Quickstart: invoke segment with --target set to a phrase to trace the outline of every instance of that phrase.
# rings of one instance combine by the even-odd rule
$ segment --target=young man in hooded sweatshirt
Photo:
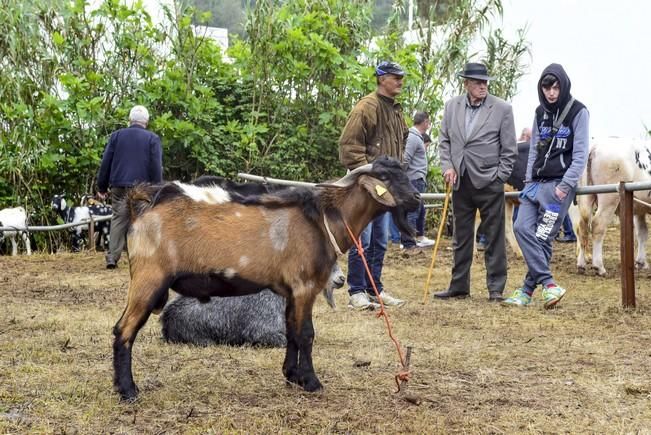
[[[589,114],[585,106],[570,95],[571,81],[560,64],[552,64],[545,68],[538,83],[538,92],[540,105],[536,108],[525,181],[525,187],[520,196],[521,203],[514,227],[515,236],[522,250],[528,270],[522,286],[503,302],[507,305],[526,306],[530,304],[534,290],[540,283],[545,309],[553,308],[567,292],[555,282],[550,270],[550,263],[552,255],[552,242],[557,234],[575,194],[577,183],[586,165],[589,148]]]

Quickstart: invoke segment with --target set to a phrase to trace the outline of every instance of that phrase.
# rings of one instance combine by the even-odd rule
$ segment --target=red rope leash
[[[401,389],[400,382],[406,382],[410,379],[411,374],[407,366],[403,352],[400,344],[393,334],[391,322],[387,312],[386,312],[382,298],[377,288],[364,255],[364,250],[361,244],[360,240],[356,239],[352,231],[346,222],[344,221],[347,230],[352,240],[355,245],[362,260],[368,276],[376,296],[380,304],[380,310],[377,315],[377,317],[384,317],[385,323],[387,327],[388,333],[391,339],[394,343],[398,352],[399,357],[402,368],[395,376],[396,385],[398,389],[396,393],[400,392]]]

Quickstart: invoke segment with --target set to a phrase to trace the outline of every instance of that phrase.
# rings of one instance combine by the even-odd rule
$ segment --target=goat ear
[[[369,192],[372,197],[379,203],[384,205],[387,207],[393,207],[397,206],[397,202],[384,183],[377,179],[366,175],[359,176],[359,182],[362,187]]]

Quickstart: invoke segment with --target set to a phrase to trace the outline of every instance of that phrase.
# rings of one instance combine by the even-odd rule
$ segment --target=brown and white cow
[[[604,140],[592,142],[587,166],[580,182],[581,186],[592,185],[613,184],[622,181],[651,181],[651,142],[618,138],[609,138]],[[571,216],[576,227],[578,222],[577,234],[578,238],[577,266],[580,272],[586,269],[586,252],[588,248],[588,239],[591,235],[593,245],[592,266],[601,277],[607,274],[603,262],[603,242],[607,226],[613,219],[619,203],[619,193],[578,195],[578,216]],[[651,212],[651,191],[635,191],[634,220],[637,244],[636,267],[648,269],[645,246],[648,236],[646,214]],[[597,212],[593,215],[594,206]]]

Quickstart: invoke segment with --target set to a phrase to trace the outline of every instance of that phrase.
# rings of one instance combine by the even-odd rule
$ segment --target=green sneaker
[[[526,293],[523,288],[517,288],[511,296],[503,301],[502,302],[503,305],[520,306],[524,307],[530,304],[531,300],[531,296]]]
[[[566,289],[560,287],[556,285],[550,287],[545,287],[543,290],[542,295],[544,302],[544,309],[551,309],[562,299],[566,292]]]

